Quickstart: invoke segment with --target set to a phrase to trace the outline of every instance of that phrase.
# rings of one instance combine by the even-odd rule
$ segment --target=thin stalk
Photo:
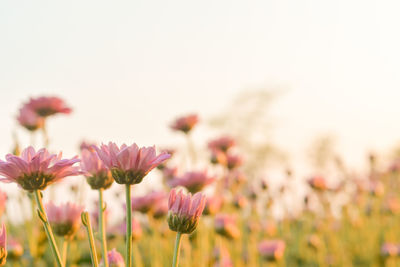
[[[92,229],[88,212],[82,212],[81,216],[82,222],[86,229],[89,241],[90,249],[92,264],[94,267],[98,267],[98,261],[96,249],[94,240],[93,233]]]
[[[182,234],[179,232],[177,232],[175,243],[174,254],[173,258],[173,262],[172,267],[177,267],[179,262],[180,247]]]
[[[68,241],[65,237],[63,240],[62,249],[63,253],[62,251],[62,261],[64,266],[66,266],[67,260],[67,255],[69,242]]]
[[[126,214],[126,243],[126,267],[131,267],[132,265],[132,259],[131,255],[132,247],[132,217],[131,196],[131,186],[130,184],[126,184]]]
[[[192,138],[190,134],[191,133],[187,134],[186,134],[188,146],[188,148],[191,160],[192,166],[193,167],[196,163],[197,159],[196,152],[193,141],[192,142]]]
[[[43,146],[46,148],[48,148],[49,144],[49,138],[46,126],[46,123],[44,122],[42,129],[43,142]]]
[[[107,255],[107,243],[105,227],[105,219],[104,215],[105,207],[103,199],[103,189],[101,188],[97,191],[99,191],[99,215],[98,220],[99,230],[101,238],[102,248],[102,253],[104,264],[105,267],[108,267],[109,265]]]
[[[48,221],[47,215],[44,209],[42,201],[42,196],[40,191],[35,189],[34,194],[35,194],[35,198],[38,208],[38,214],[43,223],[47,237],[49,241],[52,252],[57,264],[59,267],[63,267],[64,266],[61,259],[55,240],[51,227]]]

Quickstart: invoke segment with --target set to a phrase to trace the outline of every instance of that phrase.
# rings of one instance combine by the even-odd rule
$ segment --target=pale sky
[[[31,96],[50,94],[61,96],[74,108],[74,114],[51,119],[49,127],[53,150],[63,150],[72,156],[78,142],[85,137],[98,141],[136,142],[145,145],[174,142],[179,138],[168,130],[167,125],[176,115],[194,111],[206,118],[221,111],[239,91],[256,87],[283,87],[289,89],[274,104],[272,112],[275,122],[274,141],[299,159],[313,138],[324,133],[335,133],[339,142],[339,149],[349,161],[359,165],[364,159],[364,152],[372,150],[385,151],[400,140],[400,125],[397,121],[400,110],[400,68],[399,1],[365,0],[311,1],[287,0],[237,1],[233,0],[171,1],[152,0],[140,1],[27,1],[1,0],[0,5],[0,119],[2,127],[0,134],[0,152],[3,156],[11,147],[11,133],[15,125],[13,119],[21,103]],[[26,140],[26,132],[19,130],[21,140]]]

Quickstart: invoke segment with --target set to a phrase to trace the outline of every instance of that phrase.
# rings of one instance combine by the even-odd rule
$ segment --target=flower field
[[[195,113],[171,119],[171,124],[164,126],[184,140],[184,147],[163,147],[156,144],[117,143],[112,140],[102,140],[98,143],[82,142],[74,157],[64,157],[62,152],[50,146],[51,136],[46,127],[52,120],[65,119],[73,111],[63,99],[53,96],[33,97],[21,105],[15,121],[26,135],[39,135],[42,142],[21,148],[17,139],[13,151],[6,155],[0,155],[0,176],[2,185],[11,184],[0,188],[0,212],[2,226],[0,230],[0,266],[105,266],[109,267],[216,266],[400,266],[400,161],[396,158],[384,162],[372,154],[367,157],[368,167],[361,173],[354,174],[339,158],[331,159],[331,169],[312,174],[307,177],[297,177],[296,171],[283,165],[278,167],[282,178],[278,181],[260,174],[267,166],[254,165],[253,157],[245,148],[245,138],[221,131],[205,143],[195,143],[193,136],[204,120]],[[93,206],[79,197],[89,191],[96,193],[96,200]],[[18,209],[23,216],[19,222],[12,221],[13,209]],[[141,187],[144,181],[157,185],[152,189]],[[54,194],[54,185],[69,194]],[[140,194],[135,194],[134,188],[140,188]]]

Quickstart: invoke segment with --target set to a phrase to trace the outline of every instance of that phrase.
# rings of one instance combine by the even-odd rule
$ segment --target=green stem
[[[172,267],[177,267],[179,262],[180,247],[182,234],[179,232],[177,232],[175,243],[174,254],[173,258],[173,262]]]
[[[107,255],[107,243],[105,227],[105,219],[104,215],[105,207],[103,199],[103,188],[100,188],[99,191],[99,215],[98,220],[99,230],[101,237],[102,249],[102,253],[104,264],[105,267],[108,267],[109,265]]]
[[[132,265],[131,251],[132,249],[132,217],[131,196],[131,185],[126,183],[126,228],[126,267],[131,267]]]
[[[83,225],[87,228],[86,229],[89,241],[92,264],[94,267],[98,267],[98,262],[96,249],[93,234],[92,229],[88,212],[82,212],[81,217]]]
[[[45,121],[42,128],[43,142],[43,146],[46,148],[48,148],[49,144],[49,139],[47,130]]]
[[[62,252],[63,250],[62,259],[63,265],[66,266],[67,259],[68,245],[69,243],[67,239],[65,238],[64,238],[62,246]]]
[[[61,259],[55,240],[52,230],[48,221],[48,219],[42,203],[42,196],[40,191],[38,190],[34,190],[35,198],[38,208],[38,214],[43,223],[47,237],[49,241],[52,252],[59,267],[63,267],[64,266],[62,263]]]

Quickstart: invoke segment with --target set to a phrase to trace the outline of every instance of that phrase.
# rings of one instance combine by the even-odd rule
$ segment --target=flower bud
[[[168,205],[169,211],[167,219],[169,227],[172,231],[189,234],[193,232],[196,228],[200,217],[204,209],[205,205],[205,197],[200,193],[196,193],[193,197],[190,193],[186,195],[181,191],[178,192],[173,188],[170,193]]]

